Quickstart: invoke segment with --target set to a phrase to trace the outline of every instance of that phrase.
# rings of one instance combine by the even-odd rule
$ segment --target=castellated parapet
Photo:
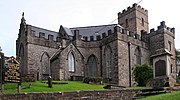
[[[148,10],[145,9],[139,5],[138,6],[135,2],[132,6],[133,7],[128,6],[130,7],[127,7],[127,9],[125,9],[121,12],[118,13],[118,17],[121,17],[126,15],[131,12],[135,10],[137,10],[147,15],[148,14]]]
[[[82,38],[82,35],[79,35],[78,38],[79,39],[83,41],[88,42],[99,41],[104,39],[114,34],[122,34],[126,35],[135,39],[141,40],[141,39],[140,35],[134,32],[129,31],[126,29],[122,27],[117,25],[117,27],[116,25],[112,31],[111,29],[106,32],[99,34],[100,33],[90,36],[83,36]]]
[[[174,38],[175,38],[175,28],[171,28],[166,26],[165,23],[165,21],[161,21],[163,22],[160,22],[160,26],[157,27],[157,30],[153,29],[155,28],[150,29],[150,33],[146,33],[147,36],[150,37],[156,34],[163,33],[163,34],[167,34]]]
[[[135,32],[140,35],[141,35],[141,32],[142,30],[148,32],[149,30],[148,14],[148,11],[143,8],[140,6],[136,4],[135,5],[134,3],[132,7],[128,7],[125,11],[124,9],[123,11],[118,13],[118,24],[125,28],[126,29],[130,31]]]
[[[58,32],[56,32],[40,28],[34,26],[28,25],[30,29],[28,33],[30,34],[30,37],[28,39],[28,43],[30,43],[42,46],[50,47],[54,48],[58,48],[60,44],[59,41],[60,40],[58,36]]]

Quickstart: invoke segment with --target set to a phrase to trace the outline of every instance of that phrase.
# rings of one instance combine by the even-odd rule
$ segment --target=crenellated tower
[[[123,11],[118,13],[118,24],[119,24],[125,28],[129,31],[134,32],[140,35],[142,34],[140,34],[142,30],[148,32],[149,27],[148,24],[148,11],[143,8],[139,5],[135,4],[134,3],[132,7],[128,7],[126,11],[125,8]]]

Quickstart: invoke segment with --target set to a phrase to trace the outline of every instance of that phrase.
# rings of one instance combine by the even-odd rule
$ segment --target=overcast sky
[[[74,27],[100,25],[110,24],[114,20],[117,18],[117,13],[122,11],[123,9],[127,9],[128,6],[132,6],[133,3],[137,3],[141,0],[2,0],[0,2],[0,45],[2,49],[6,56],[16,56],[16,39],[17,39],[20,26],[21,16],[22,18],[22,12],[26,13],[25,14],[26,23],[35,26],[47,29],[54,31],[58,31],[61,24],[62,25],[69,28]],[[176,30],[175,46],[178,50],[180,47],[180,22],[178,18],[180,18],[179,9],[180,11],[179,0],[142,0],[143,1],[139,4],[143,7],[148,10],[149,16],[149,29],[153,28],[157,29],[157,27],[161,21],[165,21],[168,27],[174,27]],[[113,23],[117,23],[117,19],[116,21]]]

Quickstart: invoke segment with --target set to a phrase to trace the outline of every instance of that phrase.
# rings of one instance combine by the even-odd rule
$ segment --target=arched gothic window
[[[141,52],[140,47],[137,47],[135,50],[135,54],[136,64],[141,64]]]
[[[49,56],[47,52],[44,52],[41,57],[41,66],[42,64],[41,70],[43,75],[45,75],[45,76],[50,74],[50,69],[49,60]]]
[[[68,65],[69,71],[74,72],[75,70],[75,58],[72,52],[71,51],[68,55]]]
[[[164,60],[160,60],[156,62],[155,65],[155,77],[159,76],[163,76],[166,75],[166,62]]]
[[[106,69],[106,77],[108,78],[112,78],[112,69],[113,71],[112,64],[112,51],[110,46],[107,46],[105,49],[105,65],[106,63],[105,67],[106,65],[105,71]]]
[[[87,72],[88,70],[87,75],[90,77],[96,77],[97,75],[97,61],[95,56],[93,55],[92,55],[88,58],[87,65]]]

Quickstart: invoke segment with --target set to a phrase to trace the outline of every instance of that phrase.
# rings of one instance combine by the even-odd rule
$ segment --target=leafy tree
[[[176,50],[176,60],[179,61],[180,61],[180,50]]]
[[[177,75],[178,73],[177,82],[178,83],[180,83],[180,68],[178,68],[179,67],[180,59],[180,49],[176,49],[176,63],[177,65],[178,70]]]
[[[135,65],[135,69],[134,69],[133,73],[135,80],[138,84],[138,86],[145,86],[147,83],[148,82],[153,78],[153,70],[151,66],[148,64],[146,63],[142,65]]]

